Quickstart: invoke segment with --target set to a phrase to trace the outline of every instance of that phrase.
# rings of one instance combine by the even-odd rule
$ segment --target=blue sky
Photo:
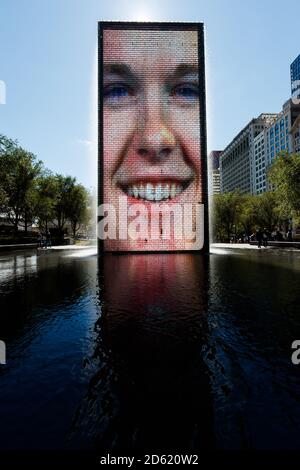
[[[122,1],[78,0],[0,0],[0,79],[6,83],[6,105],[0,105],[0,132],[19,141],[22,146],[36,154],[53,171],[76,176],[78,181],[89,187],[95,183],[95,146],[93,142],[95,138],[95,53],[97,41],[97,20],[203,21],[206,25],[208,130],[209,138],[208,150],[224,148],[239,130],[252,118],[263,112],[278,112],[290,95],[289,64],[300,52],[299,29],[300,7],[299,0],[281,1],[269,0],[246,2],[235,0],[222,1],[218,0],[186,0],[182,1],[158,0],[153,1],[133,0]]]

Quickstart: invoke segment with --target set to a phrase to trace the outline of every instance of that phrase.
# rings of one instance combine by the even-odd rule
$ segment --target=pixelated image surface
[[[128,23],[121,28],[110,28],[108,23],[101,23],[101,57],[99,87],[100,118],[99,173],[100,200],[99,211],[101,220],[98,226],[98,236],[102,239],[105,251],[161,251],[202,250],[204,243],[204,220],[206,164],[205,146],[201,145],[201,119],[206,119],[202,113],[200,96],[205,93],[202,88],[204,69],[199,67],[199,49],[203,51],[203,44],[199,45],[199,30],[197,25],[188,29],[163,26],[151,30],[151,25],[139,27],[135,22],[134,28]]]

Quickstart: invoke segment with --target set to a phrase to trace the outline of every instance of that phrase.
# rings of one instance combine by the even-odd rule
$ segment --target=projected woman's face
[[[128,196],[128,204],[144,203],[148,208],[155,204],[165,204],[202,202],[200,179],[201,170],[200,153],[198,58],[197,31],[157,31],[105,30],[103,44],[103,100],[104,202],[114,204],[118,207],[120,195]],[[111,242],[111,249],[129,250],[186,249],[185,240],[147,240],[137,241],[131,240]]]

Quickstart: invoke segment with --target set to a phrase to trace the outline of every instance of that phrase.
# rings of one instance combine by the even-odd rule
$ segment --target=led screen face
[[[99,90],[100,106],[100,131],[99,164],[100,172],[99,187],[100,191],[98,235],[103,241],[104,251],[163,251],[202,250],[204,243],[206,172],[206,149],[201,140],[201,119],[206,119],[201,108],[203,94],[204,72],[199,66],[199,31],[197,27],[189,29],[162,29],[127,24],[120,29],[101,22],[100,27],[101,46]]]

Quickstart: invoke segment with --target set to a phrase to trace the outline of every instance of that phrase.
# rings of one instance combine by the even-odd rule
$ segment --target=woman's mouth
[[[143,181],[125,185],[120,185],[121,189],[125,192],[126,195],[139,199],[150,201],[154,201],[169,200],[174,198],[178,195],[182,193],[190,184],[191,180],[186,181],[178,182],[171,181],[169,182],[151,182]]]

